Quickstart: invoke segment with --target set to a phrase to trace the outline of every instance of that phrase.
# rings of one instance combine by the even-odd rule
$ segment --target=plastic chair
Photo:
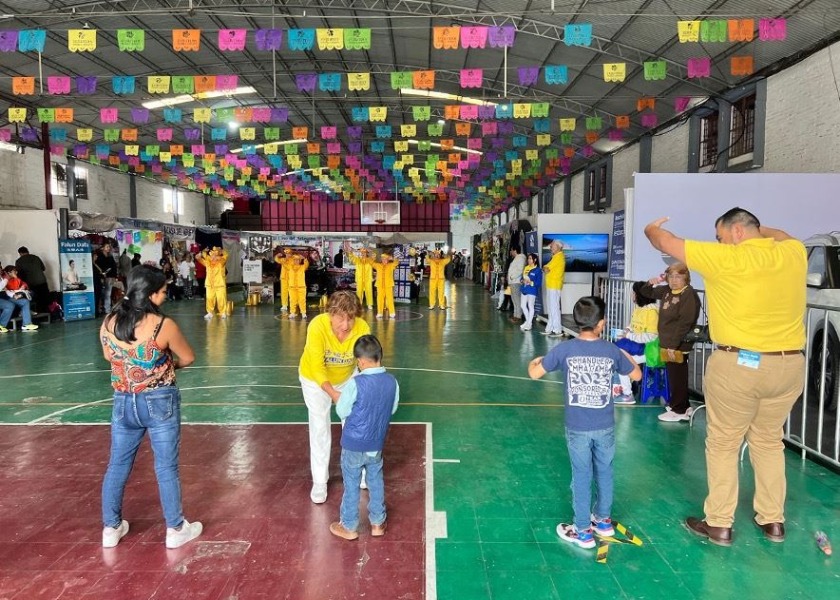
[[[666,368],[663,366],[652,367],[645,364],[643,371],[643,376],[640,382],[640,403],[646,404],[657,398],[662,398],[666,404],[669,402],[670,394]]]

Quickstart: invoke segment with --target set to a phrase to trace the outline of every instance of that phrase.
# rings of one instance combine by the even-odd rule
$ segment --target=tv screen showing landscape
[[[609,233],[573,233],[569,234],[559,233],[557,234],[543,234],[541,252],[542,264],[544,265],[551,259],[550,244],[556,240],[563,244],[566,268],[566,272],[600,273],[608,271],[609,239]]]
[[[360,204],[361,225],[400,225],[400,202],[396,201],[362,201]]]

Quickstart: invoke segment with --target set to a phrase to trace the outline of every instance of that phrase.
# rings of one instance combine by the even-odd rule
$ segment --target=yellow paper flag
[[[76,130],[76,136],[79,141],[91,141],[93,134],[93,129],[89,128],[80,128]]]
[[[8,120],[11,122],[25,122],[27,115],[27,109],[25,108],[10,107],[8,110]]]
[[[68,49],[73,52],[92,51],[96,49],[97,43],[97,31],[89,29],[72,29],[68,31]]]
[[[625,81],[626,75],[626,63],[607,63],[603,65],[603,77],[605,82],[621,82]]]
[[[149,93],[169,93],[171,77],[167,76],[156,75],[147,77],[147,85]]]

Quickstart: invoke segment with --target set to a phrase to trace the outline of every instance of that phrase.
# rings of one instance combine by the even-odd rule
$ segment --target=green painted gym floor
[[[839,557],[825,557],[813,539],[818,528],[840,541],[837,525],[840,476],[788,451],[787,541],[781,545],[768,542],[751,522],[752,473],[747,456],[742,467],[741,489],[732,548],[720,548],[693,536],[680,525],[686,515],[700,515],[706,490],[704,453],[705,415],[693,423],[660,424],[656,417],[661,408],[641,405],[617,407],[616,491],[613,517],[643,541],[642,546],[611,544],[606,565],[596,563],[594,550],[581,550],[556,538],[555,524],[571,517],[568,461],[563,432],[562,386],[552,374],[542,381],[531,381],[526,374],[527,361],[559,342],[539,334],[540,326],[523,333],[502,314],[483,287],[463,280],[447,287],[451,310],[428,310],[425,303],[397,305],[398,319],[378,322],[369,312],[364,315],[385,349],[385,364],[401,383],[401,404],[394,421],[432,424],[433,509],[445,515],[445,537],[425,541],[434,545],[435,578],[428,590],[442,600],[550,599],[600,595],[605,598],[840,598]],[[238,307],[230,319],[205,322],[202,299],[165,304],[165,312],[175,317],[198,354],[195,366],[179,372],[184,424],[303,423],[307,418],[297,379],[297,363],[305,341],[306,322],[284,320],[276,306]],[[109,422],[111,398],[108,371],[97,340],[98,321],[44,324],[38,332],[13,332],[0,336],[0,421],[4,424],[99,424]],[[105,465],[85,465],[79,456],[80,468],[104,470]]]

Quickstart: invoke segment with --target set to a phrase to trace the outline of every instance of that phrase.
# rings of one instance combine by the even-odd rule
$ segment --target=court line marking
[[[461,463],[460,459],[441,459],[435,458],[437,459],[433,459],[434,462],[443,463]]]
[[[112,401],[113,397],[76,405],[50,413],[44,416],[35,419],[29,422],[30,425],[41,423],[46,420],[77,409],[89,406],[96,405]]]
[[[564,383],[556,380],[544,379],[534,380],[529,377],[491,373],[472,372],[436,369],[412,368],[387,366],[387,370],[398,371],[411,371],[431,373],[439,373],[455,375],[468,375],[527,381],[535,381],[541,383],[558,385]],[[200,366],[191,366],[184,369],[186,371],[194,370],[219,369],[299,369],[298,365],[204,365]],[[12,375],[1,375],[0,379],[11,379],[33,377],[40,377],[110,372],[109,368],[100,370],[91,370],[68,372],[58,372]]]

